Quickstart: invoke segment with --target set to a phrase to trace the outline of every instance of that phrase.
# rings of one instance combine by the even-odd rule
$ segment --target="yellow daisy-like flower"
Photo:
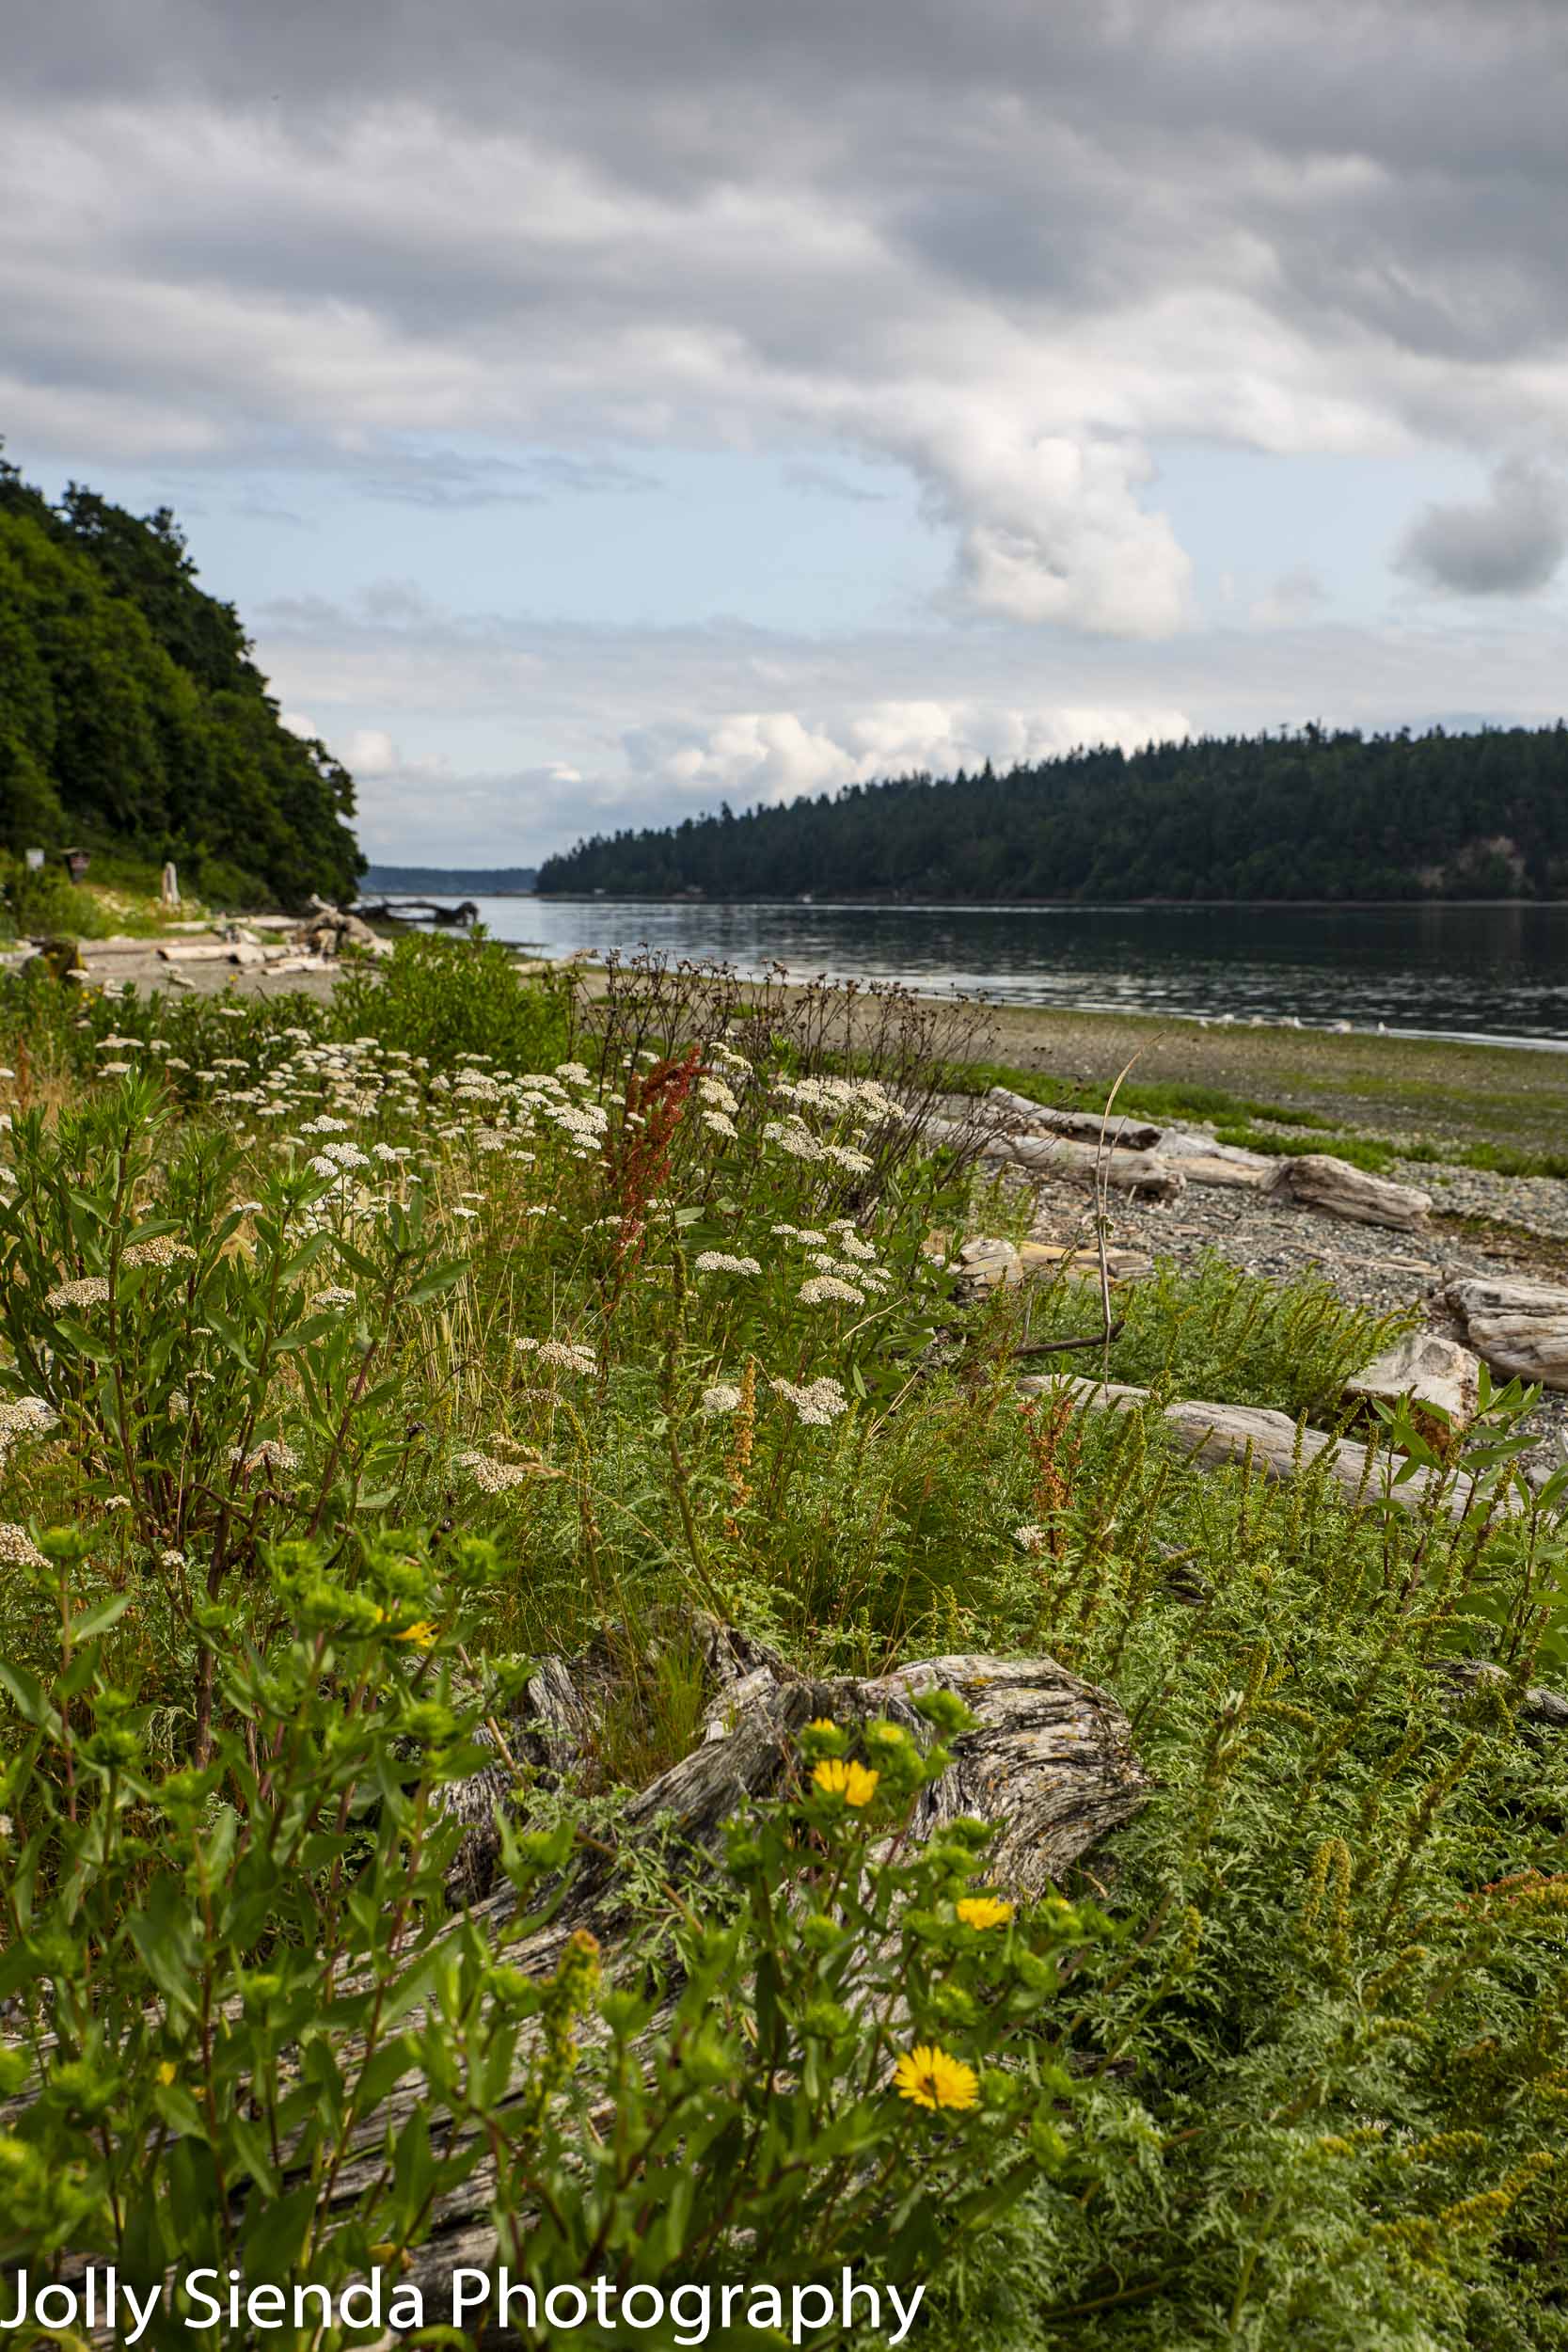
[[[861,1807],[870,1804],[879,1779],[879,1772],[852,1760],[831,1758],[819,1762],[814,1770],[813,1778],[815,1786],[826,1794],[842,1796],[850,1806]]]
[[[156,2081],[165,2088],[170,2086],[176,2081],[178,2070],[174,2062],[166,2059],[159,2063],[155,2070]]]
[[[958,1900],[955,1907],[958,1919],[974,1930],[982,1930],[1006,1925],[1014,1916],[1014,1905],[1009,1901],[988,1896],[968,1898]]]
[[[837,1727],[832,1718],[818,1718],[809,1723],[805,1728],[808,1733],[828,1734],[835,1732]]]
[[[436,1629],[429,1620],[420,1619],[397,1633],[393,1638],[398,1642],[414,1644],[423,1649],[433,1645],[437,1637]]]
[[[978,2099],[978,2077],[974,2069],[934,2044],[919,2044],[897,2060],[894,2077],[895,2086],[900,2097],[931,2110],[942,2109],[964,2110],[975,2106]]]

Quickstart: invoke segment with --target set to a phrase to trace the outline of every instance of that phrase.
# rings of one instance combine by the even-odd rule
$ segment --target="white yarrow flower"
[[[848,1409],[848,1401],[839,1382],[832,1376],[822,1375],[807,1384],[798,1384],[777,1377],[768,1384],[773,1391],[794,1406],[799,1422],[810,1425],[828,1425]]]
[[[830,1274],[818,1274],[808,1279],[801,1286],[798,1295],[800,1303],[814,1305],[818,1303],[836,1302],[853,1305],[864,1305],[864,1293],[853,1284]]]

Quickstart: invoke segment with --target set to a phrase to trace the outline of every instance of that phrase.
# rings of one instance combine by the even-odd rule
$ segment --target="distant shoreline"
[[[527,891],[482,888],[472,886],[435,886],[429,895],[439,898],[473,896],[502,899],[538,899],[547,904],[797,907],[802,904],[843,911],[972,912],[1053,911],[1097,913],[1157,909],[1162,911],[1277,910],[1355,912],[1440,912],[1451,909],[1492,910],[1568,910],[1568,898],[1409,898],[1385,899],[1230,898],[1197,899],[1166,898],[1115,899],[1019,898],[1011,899],[850,898],[814,893],[809,898],[745,896],[689,898],[677,894],[628,894]],[[412,898],[420,895],[409,891],[361,892],[360,896]]]

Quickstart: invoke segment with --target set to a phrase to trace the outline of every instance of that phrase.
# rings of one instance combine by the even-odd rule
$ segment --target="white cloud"
[[[0,252],[0,305],[9,327],[0,407],[11,435],[43,450],[334,469],[366,493],[442,511],[639,483],[606,441],[781,448],[811,437],[913,468],[952,537],[957,610],[1027,625],[1154,642],[1189,625],[1191,563],[1149,483],[1149,452],[1164,437],[1201,435],[1273,453],[1407,451],[1428,440],[1484,450],[1568,432],[1568,269],[1554,237],[1568,52],[1529,0],[1254,0],[1247,11],[1136,0],[1081,13],[994,0],[964,25],[921,0],[844,12],[674,0],[653,25],[632,0],[594,10],[453,0],[437,40],[415,10],[386,14],[352,0],[306,15],[161,0],[156,39],[131,43],[109,0],[28,10],[0,111],[0,208],[30,226]],[[554,442],[542,461],[397,448],[406,435]]]
[[[325,735],[356,767],[372,848],[531,855],[590,825],[823,789],[893,770],[1030,758],[1079,740],[1324,717],[1393,724],[1455,708],[1553,717],[1567,670],[1560,631],[1511,609],[1507,633],[1472,627],[1472,611],[1336,629],[1300,546],[1249,546],[1244,516],[1205,517],[1208,603],[1248,628],[1196,625],[1191,505],[1163,495],[1158,467],[1181,444],[1408,464],[1427,451],[1498,469],[1486,500],[1433,504],[1401,543],[1405,576],[1450,599],[1521,596],[1554,578],[1568,534],[1559,475],[1526,453],[1568,448],[1568,251],[1559,234],[1568,64],[1559,11],[1538,0],[1192,0],[1053,10],[1027,0],[868,0],[850,9],[754,0],[451,1],[443,8],[242,7],[239,0],[14,0],[0,107],[0,212],[28,228],[0,246],[0,425],[19,453],[87,479],[114,461],[182,469],[185,493],[234,471],[255,501],[277,471],[305,513],[312,477],[335,504],[321,580],[367,514],[365,567],[414,571],[262,612],[260,646],[301,733]],[[527,557],[536,503],[570,493],[627,535],[645,530],[664,452],[778,453],[815,516],[861,499],[868,535],[897,507],[819,458],[914,479],[950,560],[947,592],[880,634],[843,629],[826,560],[816,632],[532,628],[502,615],[460,615],[474,514],[494,506],[517,535],[517,601],[547,612],[551,582]],[[744,604],[720,577],[710,611]]]
[[[389,734],[380,729],[357,728],[350,731],[338,755],[356,776],[375,777],[402,768],[404,764]]]
[[[988,759],[1000,769],[1052,755],[1085,743],[1117,743],[1128,748],[1189,733],[1191,722],[1178,709],[1139,712],[1079,707],[1033,711],[925,700],[882,702],[832,722],[810,722],[792,709],[732,713],[708,728],[696,723],[634,733],[626,746],[632,770],[710,807],[720,797],[747,803],[783,802],[844,786],[918,772],[946,773],[980,768]]]

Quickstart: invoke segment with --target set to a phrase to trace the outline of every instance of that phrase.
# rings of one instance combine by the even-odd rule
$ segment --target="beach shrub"
[[[13,2004],[0,2088],[24,2101],[0,2141],[0,2260],[46,2267],[65,2249],[108,2259],[138,2292],[202,2265],[291,2290],[400,2269],[458,2192],[493,2217],[511,2275],[536,2295],[609,2276],[617,2289],[767,2281],[785,2295],[852,2269],[867,2286],[920,2285],[1023,2192],[1072,2167],[1071,2089],[1050,2035],[1064,1962],[1107,1931],[1093,1906],[1013,1904],[984,1890],[985,1826],[958,1821],[924,1846],[903,1842],[914,1797],[948,1758],[893,1724],[811,1727],[792,1790],[736,1822],[716,1896],[672,1894],[665,1957],[618,1982],[585,1929],[549,1938],[546,1921],[571,1883],[573,1824],[503,1832],[503,1858],[517,1907],[500,1921],[451,1917],[444,1883],[462,1827],[439,1793],[488,1756],[474,1735],[520,1686],[524,1662],[495,1659],[476,1689],[462,1646],[467,1596],[499,1572],[489,1547],[385,1533],[344,1547],[280,1546],[267,1561],[273,1640],[239,1645],[213,1611],[195,1629],[220,1683],[219,1727],[206,1764],[163,1769],[149,1749],[146,1705],[108,1671],[103,1637],[131,1606],[74,1531],[57,1531],[13,1563],[54,1644],[49,1665],[0,1657],[20,1732],[0,1779],[5,1852],[0,1995]],[[952,1731],[964,1713],[944,1692],[925,1704]],[[275,2342],[318,2343],[319,2328],[285,2325]],[[624,2343],[618,2328],[588,2326],[584,2343]],[[518,1965],[545,1935],[546,1963]]]
[[[1273,1408],[1322,1422],[1338,1416],[1345,1384],[1416,1319],[1401,1311],[1381,1314],[1348,1301],[1316,1271],[1276,1282],[1211,1256],[1191,1271],[1158,1263],[1153,1278],[1117,1291],[1113,1313],[1123,1327],[1109,1351],[1110,1377],[1137,1385],[1168,1387],[1172,1395]],[[1018,1316],[1026,1317],[1029,1341],[1094,1330],[1100,1316],[1099,1295],[1087,1280],[1068,1279],[1036,1288]]]
[[[482,1055],[515,1072],[549,1066],[570,1048],[570,983],[556,976],[520,977],[511,949],[479,932],[459,938],[409,932],[397,940],[388,958],[350,957],[332,998],[332,1025],[342,1038],[370,1034],[385,1048],[425,1057],[435,1068],[449,1069],[464,1057]]]

